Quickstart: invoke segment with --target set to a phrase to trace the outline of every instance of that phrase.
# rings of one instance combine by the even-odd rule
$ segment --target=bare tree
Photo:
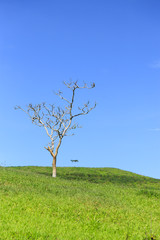
[[[64,101],[66,106],[62,107],[57,107],[53,104],[46,105],[46,103],[43,103],[34,105],[30,104],[28,105],[26,110],[19,106],[16,106],[15,109],[20,109],[26,113],[32,121],[32,123],[40,127],[44,127],[45,130],[47,134],[50,139],[48,146],[44,149],[48,150],[51,155],[53,159],[52,166],[53,166],[53,170],[52,177],[56,177],[56,163],[58,152],[62,142],[63,137],[68,136],[68,132],[75,129],[80,126],[76,123],[75,123],[74,119],[82,115],[86,115],[87,114],[93,109],[96,107],[96,102],[93,107],[90,107],[90,105],[89,101],[82,106],[83,107],[78,107],[77,113],[73,113],[73,106],[74,104],[76,91],[80,89],[91,89],[95,87],[95,83],[92,83],[89,87],[85,82],[83,86],[79,86],[78,82],[76,81],[74,82],[68,82],[70,83],[63,82],[67,88],[69,88],[72,92],[71,98],[69,101],[68,99],[64,97],[63,92],[59,91],[55,94],[60,97],[60,99]],[[72,132],[71,135],[75,135]]]

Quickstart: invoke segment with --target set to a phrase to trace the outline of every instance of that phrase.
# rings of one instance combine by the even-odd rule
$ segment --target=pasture
[[[7,240],[82,240],[134,240],[160,239],[160,180],[143,176],[117,169],[107,168],[57,168],[57,179],[51,177],[52,168],[48,167],[0,167],[0,240]]]

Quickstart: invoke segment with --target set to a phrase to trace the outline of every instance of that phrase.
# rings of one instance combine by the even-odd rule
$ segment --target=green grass
[[[137,240],[160,239],[160,180],[142,176],[117,169],[105,168],[97,168],[93,169],[85,168],[57,168],[57,179],[50,178],[52,169],[48,167],[12,167],[6,168],[0,167],[0,240],[28,240],[102,240],[122,240],[133,239]]]

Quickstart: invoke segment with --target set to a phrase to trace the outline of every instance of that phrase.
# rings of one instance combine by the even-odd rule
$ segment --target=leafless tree
[[[89,101],[82,106],[83,107],[78,107],[78,108],[77,112],[73,114],[73,107],[77,90],[82,89],[91,89],[95,87],[95,83],[93,83],[89,86],[85,83],[84,82],[83,86],[79,86],[78,82],[77,81],[73,82],[63,82],[67,88],[69,88],[72,92],[70,101],[64,97],[63,92],[59,91],[55,94],[60,97],[60,99],[64,101],[65,102],[64,107],[57,107],[53,104],[46,105],[46,103],[43,103],[34,105],[30,104],[28,105],[26,110],[24,109],[20,106],[16,106],[15,109],[20,109],[26,113],[32,121],[32,123],[40,127],[44,127],[45,130],[47,134],[50,139],[48,146],[44,149],[48,150],[51,155],[53,159],[52,166],[53,166],[53,170],[52,177],[56,177],[56,163],[58,152],[62,142],[62,139],[66,136],[67,136],[69,131],[75,129],[80,126],[76,123],[75,123],[74,119],[82,115],[86,115],[87,114],[93,109],[96,107],[96,102],[93,107],[90,107],[90,105]],[[71,135],[75,135],[72,132]]]

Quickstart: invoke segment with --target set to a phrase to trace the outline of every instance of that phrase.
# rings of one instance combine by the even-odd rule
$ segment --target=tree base
[[[56,177],[56,173],[53,173],[52,176],[54,179]]]

